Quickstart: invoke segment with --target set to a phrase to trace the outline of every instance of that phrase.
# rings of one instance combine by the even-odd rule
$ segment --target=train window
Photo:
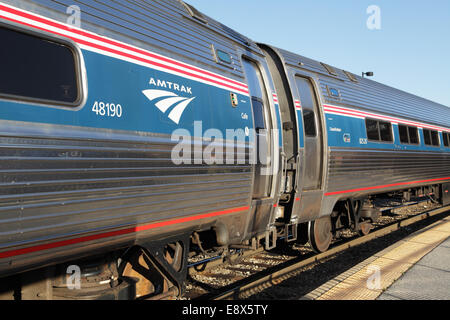
[[[440,146],[440,142],[438,132],[433,130],[431,131],[431,135],[432,145],[435,146]]]
[[[392,133],[391,123],[379,121],[379,125],[381,141],[386,142],[393,142]]]
[[[440,140],[439,142],[438,132],[434,130],[424,129],[423,129],[425,145],[440,146]]]
[[[419,144],[419,139],[418,128],[416,127],[408,127],[409,138],[410,144]]]
[[[303,112],[303,117],[305,129],[305,135],[308,136],[316,136],[316,135],[315,114],[313,110],[309,109],[304,109]]]
[[[450,147],[450,134],[446,132],[443,132],[443,142],[445,147]]]
[[[400,139],[401,143],[408,144],[419,144],[418,131],[417,127],[412,127],[403,125],[399,125],[399,131]]]
[[[230,54],[222,50],[218,49],[216,51],[216,55],[219,61],[229,64],[233,63],[232,62]]]
[[[423,129],[424,139],[425,146],[426,145],[431,145],[431,134],[430,130],[426,129]]]
[[[393,142],[392,130],[391,123],[377,120],[370,119],[366,119],[366,127],[367,135],[368,139],[372,141],[389,142]]]
[[[366,123],[367,137],[369,140],[377,141],[381,141],[380,140],[378,125],[378,121],[369,119],[366,119]]]
[[[66,44],[43,37],[6,28],[0,26],[0,42],[6,44],[0,47],[0,96],[7,98],[21,100],[29,100],[52,104],[60,104],[74,106],[81,100],[77,69],[77,59],[74,51]]]
[[[403,125],[399,125],[399,128],[400,142],[403,143],[409,144],[408,129],[408,127]]]
[[[254,119],[255,129],[256,131],[262,130],[266,128],[264,118],[264,105],[262,99],[261,99],[257,97],[252,97],[252,103]]]

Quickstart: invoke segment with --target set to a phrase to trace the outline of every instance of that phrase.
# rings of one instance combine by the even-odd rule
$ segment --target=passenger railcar
[[[178,0],[130,1],[1,0],[0,5],[0,62],[2,72],[0,76],[0,297],[4,299],[127,299],[151,295],[159,297],[182,292],[189,256],[198,252],[215,251],[226,256],[231,248],[274,248],[282,240],[287,243],[308,241],[316,251],[325,251],[339,228],[348,227],[366,234],[379,213],[370,201],[378,194],[393,192],[433,194],[446,204],[449,173],[450,113],[448,108],[310,59],[264,44],[258,44]]]

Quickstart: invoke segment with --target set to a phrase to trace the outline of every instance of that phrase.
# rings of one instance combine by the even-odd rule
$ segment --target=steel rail
[[[412,224],[443,213],[450,210],[450,206],[447,206],[430,210],[391,224],[374,231],[368,234],[335,246],[325,252],[308,257],[299,261],[297,258],[282,264],[287,266],[269,273],[265,270],[261,272],[262,275],[256,274],[220,289],[216,292],[206,294],[193,299],[196,300],[239,300],[243,294],[252,290],[263,287],[266,288],[277,284],[299,273],[299,269],[332,256],[345,250],[362,244],[391,233]],[[273,266],[272,270],[278,268]]]

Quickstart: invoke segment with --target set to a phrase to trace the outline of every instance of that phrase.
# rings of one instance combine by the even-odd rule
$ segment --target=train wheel
[[[309,242],[314,251],[319,253],[324,252],[328,249],[331,243],[333,237],[332,230],[332,225],[330,217],[324,217],[314,221],[310,221],[308,227],[308,232]]]

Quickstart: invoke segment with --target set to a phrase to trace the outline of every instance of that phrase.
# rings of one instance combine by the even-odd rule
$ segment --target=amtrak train
[[[405,199],[426,194],[445,205],[449,204],[450,168],[450,108],[384,85],[318,61],[265,44],[257,43],[207,16],[182,0],[57,0],[0,0],[0,257],[0,299],[132,299],[183,294],[189,259],[209,252],[226,257],[233,249],[257,249],[308,242],[316,252],[324,252],[343,228],[367,234],[380,214],[374,199],[399,194]]]

